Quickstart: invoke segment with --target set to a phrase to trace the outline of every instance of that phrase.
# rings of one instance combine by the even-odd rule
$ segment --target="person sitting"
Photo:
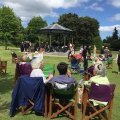
[[[107,61],[107,68],[112,68],[113,61],[112,54],[109,54]]]
[[[31,61],[32,71],[30,75],[30,77],[43,77],[43,82],[46,83],[53,77],[53,74],[49,74],[48,78],[46,79],[44,74],[42,70],[44,66],[44,63],[42,58],[41,57],[37,57],[39,58],[36,58]]]
[[[85,81],[84,84],[86,86],[90,87],[91,83],[93,82],[93,83],[106,85],[110,84],[110,83],[106,75],[106,69],[104,65],[99,62],[97,63],[96,63],[94,67],[94,71],[92,72],[94,72],[94,76],[90,78],[90,80],[89,81]],[[102,104],[106,105],[107,103],[108,102],[103,102],[91,100],[93,102],[94,106],[99,105],[97,104]]]
[[[71,75],[69,71],[68,70],[68,65],[64,62],[60,62],[57,66],[58,72],[59,70],[59,75],[52,78],[48,83],[51,83],[53,87],[54,85],[59,89],[63,89],[68,87],[72,84],[74,84],[76,87],[78,83],[77,82]]]
[[[82,61],[82,56],[79,54],[73,54],[70,59],[71,64],[71,68],[75,74],[77,72],[81,73],[85,70],[79,66],[81,66],[80,62]]]
[[[94,69],[94,76],[90,78],[90,80],[89,81],[85,81],[84,84],[88,89],[90,88],[91,84],[92,83],[96,83],[98,86],[100,84],[105,85],[109,85],[110,83],[106,75],[106,69],[104,65],[99,62],[95,64]],[[100,108],[100,105],[107,105],[108,102],[105,102],[92,99],[89,99],[90,102],[94,105],[97,110],[101,109]],[[89,113],[92,113],[94,111],[92,107],[88,106],[86,109],[86,113],[84,114],[89,115]],[[102,113],[105,118],[106,118],[106,112],[104,112]]]
[[[18,60],[16,64],[15,77],[15,83],[19,76],[20,77],[22,75],[28,75],[29,76],[31,72],[32,68],[31,69],[31,64],[29,62],[25,62],[27,61],[27,56],[26,55],[22,55],[24,56],[20,57],[20,61]]]

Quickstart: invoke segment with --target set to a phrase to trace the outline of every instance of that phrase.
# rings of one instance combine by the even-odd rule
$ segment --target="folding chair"
[[[19,79],[18,79],[15,87],[14,88],[12,95],[12,99],[10,109],[10,116],[14,116],[16,112],[20,109],[23,115],[29,113],[27,112],[33,110],[38,113],[44,114],[44,104],[45,90],[45,86],[43,82],[43,78],[41,77],[30,77],[26,75],[19,77]]]
[[[51,87],[50,89],[49,108],[48,118],[51,119],[56,117],[60,114],[64,112],[68,115],[71,119],[76,120],[77,110],[77,101],[78,97],[77,99],[78,95],[77,97],[78,92],[77,91],[77,87],[74,87],[74,85],[71,85],[71,87],[67,89],[56,89],[55,87]],[[74,112],[72,111],[71,111],[74,106]],[[53,104],[55,108],[54,110],[53,108]],[[73,114],[71,113],[73,112]],[[58,111],[55,111],[56,110]]]
[[[6,75],[7,65],[7,61],[0,61],[0,73],[5,73]]]
[[[88,120],[94,117],[98,117],[103,119],[104,120],[111,120],[112,110],[113,101],[114,97],[115,84],[105,85],[98,84],[94,83],[92,83],[90,88],[89,90],[85,87],[84,86],[83,99],[83,107],[82,120]],[[101,101],[97,103],[103,102],[107,102],[107,105],[101,104],[103,103],[99,104],[97,105],[99,106],[94,106],[93,102],[94,103],[94,101],[92,102],[91,100],[90,102],[90,99],[99,101]],[[108,110],[108,114],[106,117],[104,114],[106,110]],[[86,112],[88,112],[87,114],[86,116]]]

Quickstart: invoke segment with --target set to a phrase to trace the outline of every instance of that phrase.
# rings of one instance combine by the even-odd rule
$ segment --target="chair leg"
[[[26,109],[27,110],[23,109],[25,110],[21,113],[24,115],[30,111],[31,110],[32,110],[34,106],[34,101],[33,103],[30,99],[29,102],[31,106]]]
[[[49,109],[48,118],[51,119],[52,111],[52,95],[50,94],[49,107]]]
[[[76,90],[75,96],[74,109],[74,120],[76,120],[77,116],[77,112],[78,108],[77,104],[78,102],[78,91]]]
[[[108,116],[108,120],[111,120],[112,110],[113,100],[112,98],[112,102],[111,100],[109,111]]]
[[[47,117],[47,105],[48,107],[47,102],[47,93],[45,93],[45,99],[44,108],[45,106],[44,116]]]
[[[63,107],[61,104],[57,103],[56,103],[61,109],[62,110],[58,110],[54,115],[53,113],[53,117],[55,117],[62,112],[65,111],[65,112],[70,118],[74,120],[74,116],[68,111],[66,109],[70,107],[71,106],[73,106],[71,105],[75,103],[70,103],[67,105]]]
[[[29,112],[29,111],[33,109],[34,106],[31,106],[31,107],[21,113],[24,115]]]
[[[82,120],[86,120],[85,115],[87,104],[87,91],[84,91],[84,93],[82,97],[83,98],[82,101],[81,106],[83,103],[82,109],[83,113],[82,114]]]

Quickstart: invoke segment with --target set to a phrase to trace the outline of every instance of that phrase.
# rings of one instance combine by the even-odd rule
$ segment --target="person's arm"
[[[85,87],[86,86],[90,86],[92,82],[92,78],[91,76],[90,80],[84,82]]]
[[[53,74],[49,74],[48,79],[47,77],[47,81],[51,80],[53,78]]]
[[[46,85],[47,81],[48,83],[50,79],[51,80],[53,78],[53,74],[49,74],[48,78],[46,79],[44,75],[43,80]]]
[[[68,69],[67,71],[67,76],[70,77],[71,77],[71,73]]]

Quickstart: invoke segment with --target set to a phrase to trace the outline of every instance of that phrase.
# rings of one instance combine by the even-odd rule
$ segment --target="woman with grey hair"
[[[31,61],[32,71],[30,75],[30,77],[43,77],[43,82],[46,83],[54,76],[51,74],[49,75],[47,79],[46,79],[44,74],[42,70],[44,66],[44,63],[42,58],[35,58],[35,59]]]
[[[93,78],[92,76],[89,81],[85,81],[85,85],[90,85],[92,81],[93,82],[99,84],[110,84],[108,79],[106,75],[106,67],[100,62],[99,62],[95,64],[93,72],[94,74]]]
[[[94,76],[90,78],[90,80],[89,81],[85,81],[84,85],[90,87],[90,86],[92,82],[95,83],[99,85],[99,84],[106,85],[110,84],[108,79],[106,75],[106,69],[104,65],[100,62],[99,62],[95,64],[94,69]],[[88,100],[92,101],[94,106],[96,106],[100,104],[106,105],[107,103],[108,102],[104,102],[93,100],[94,99],[90,99]]]

